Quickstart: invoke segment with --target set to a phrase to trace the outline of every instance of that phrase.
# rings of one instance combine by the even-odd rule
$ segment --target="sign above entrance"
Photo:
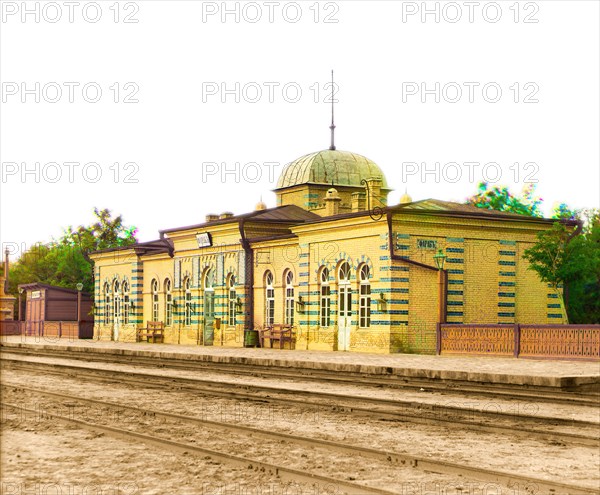
[[[212,238],[210,233],[206,232],[204,233],[198,233],[196,236],[199,248],[208,247],[212,246]]]

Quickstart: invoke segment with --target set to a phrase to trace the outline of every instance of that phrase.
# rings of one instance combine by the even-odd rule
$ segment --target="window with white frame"
[[[205,317],[214,318],[214,269],[208,269],[205,274],[204,279],[204,298],[203,313]]]
[[[151,283],[152,310],[152,321],[159,321],[159,300],[158,285],[158,281],[154,279]]]
[[[121,307],[121,287],[119,282],[115,280],[113,287],[113,309],[112,316],[113,314],[113,319],[116,323],[120,323],[122,318]]]
[[[189,278],[186,278],[184,282],[185,296],[185,304],[184,321],[184,325],[188,326],[191,325],[192,306],[191,283]]]
[[[228,278],[227,286],[228,290],[228,318],[227,325],[234,326],[236,322],[236,305],[237,299],[235,285],[235,277],[232,273]]]
[[[330,327],[330,294],[329,275],[329,271],[327,267],[323,267],[320,273],[320,327]]]
[[[273,275],[271,271],[267,271],[265,275],[265,326],[272,326],[274,323],[275,303],[275,299],[274,280]]]
[[[110,292],[110,286],[108,282],[104,284],[104,323],[106,324],[110,324],[111,305]]]
[[[122,318],[125,325],[130,323],[132,307],[131,306],[130,292],[129,283],[126,281],[124,281],[122,286],[123,296],[123,302],[122,309],[123,313]]]
[[[284,277],[285,283],[285,316],[284,320],[285,324],[292,325],[294,324],[294,306],[295,302],[294,295],[294,277],[292,272],[288,271]]]
[[[360,297],[359,302],[359,326],[362,328],[366,328],[370,327],[371,309],[371,288],[369,278],[370,273],[368,265],[362,265],[359,272],[360,287],[359,290]]]
[[[170,279],[166,279],[164,283],[165,301],[165,326],[171,326],[173,322],[173,300],[172,287]]]

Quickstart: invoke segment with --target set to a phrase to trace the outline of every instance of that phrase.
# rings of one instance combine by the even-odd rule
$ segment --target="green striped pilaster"
[[[446,299],[447,307],[447,323],[464,323],[464,287],[465,265],[465,244],[463,238],[447,237],[445,250],[446,258],[445,268],[448,276],[448,290]]]
[[[516,241],[508,240],[500,240],[498,254],[498,291],[497,314],[498,318],[497,322],[500,324],[514,324],[516,312],[516,284],[517,256]]]
[[[561,306],[561,300],[558,293],[553,288],[552,284],[548,283],[547,286],[547,315],[548,324],[554,324],[567,323],[563,321],[563,316]],[[563,287],[561,283],[558,287],[561,292]]]

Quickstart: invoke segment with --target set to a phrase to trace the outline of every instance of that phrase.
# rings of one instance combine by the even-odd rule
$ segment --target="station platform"
[[[2,336],[0,340],[1,350],[7,352],[16,347],[28,347],[51,350],[150,357],[181,360],[230,364],[246,364],[258,366],[321,370],[377,375],[392,375],[405,377],[409,379],[420,379],[545,387],[564,389],[580,388],[600,390],[600,361],[542,360],[479,356],[441,356],[406,354],[375,354],[348,352],[332,352],[251,348],[236,348],[146,343],[131,343],[95,340],[80,340],[18,336]]]

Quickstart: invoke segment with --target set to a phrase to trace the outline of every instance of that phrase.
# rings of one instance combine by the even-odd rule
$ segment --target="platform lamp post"
[[[18,315],[19,327],[21,326],[22,316],[22,307],[21,309],[22,303],[22,295],[24,291],[23,287],[18,287]]]
[[[78,292],[77,299],[77,323],[78,335],[80,334],[81,310],[81,292],[83,288],[83,284],[81,283],[77,283],[76,286]]]
[[[439,356],[441,352],[441,325],[446,322],[446,272],[444,269],[444,264],[447,257],[441,247],[433,257],[435,264],[438,269],[438,296],[439,300],[438,311],[438,321],[436,327],[436,352]]]

